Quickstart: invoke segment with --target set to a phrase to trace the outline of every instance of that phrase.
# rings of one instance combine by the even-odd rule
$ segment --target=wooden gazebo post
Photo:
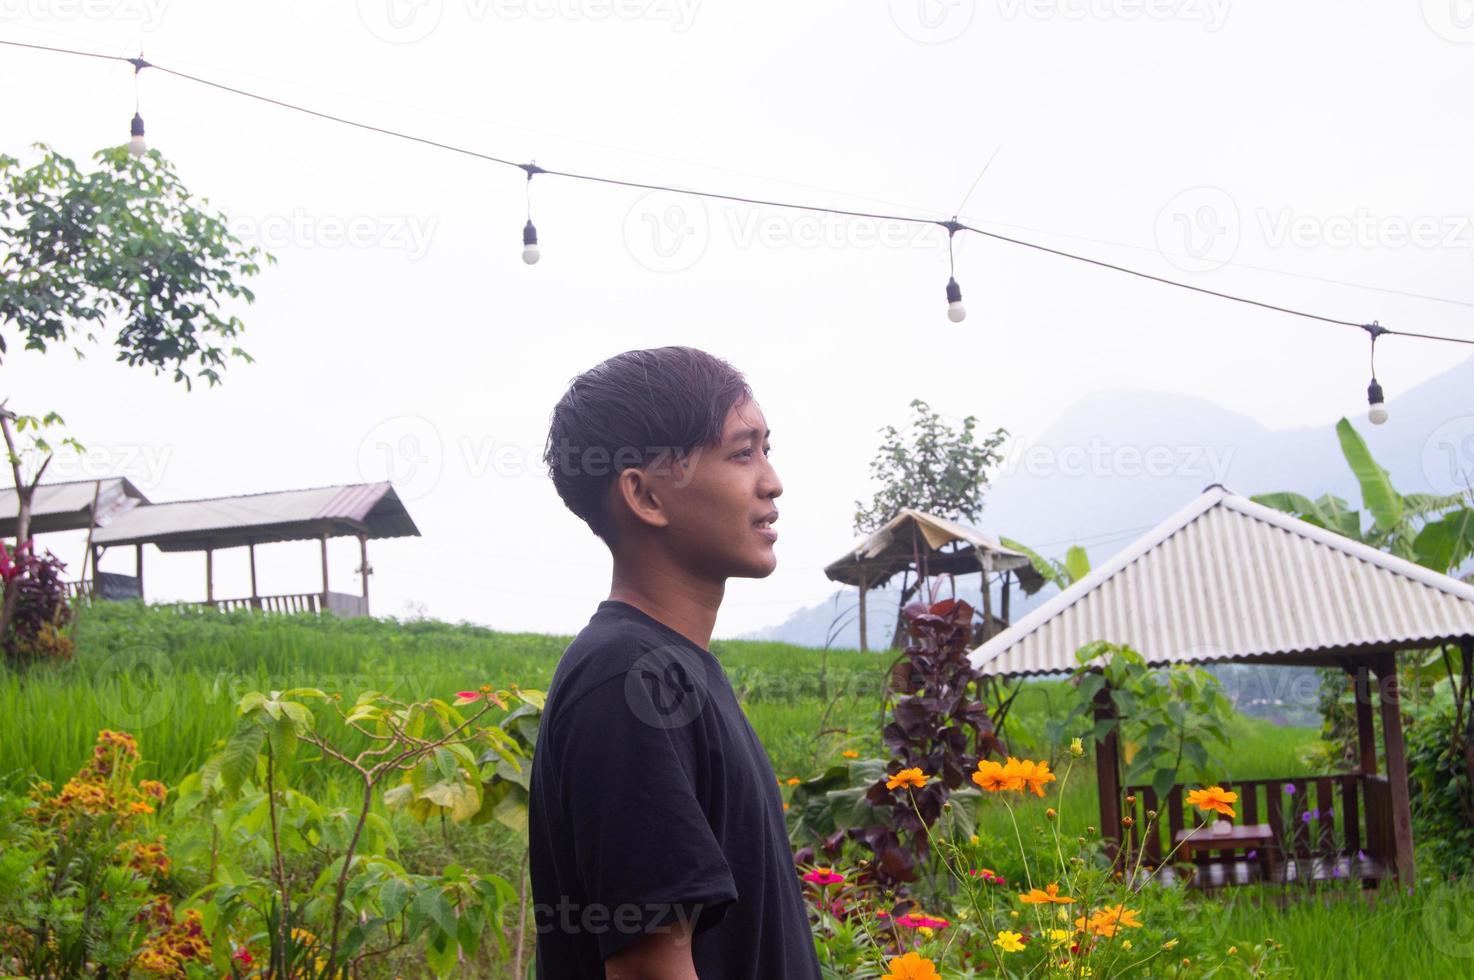
[[[1121,806],[1122,800],[1119,743],[1119,724],[1096,741],[1096,765],[1101,824],[1099,830],[1109,856],[1113,860],[1121,838]],[[1096,693],[1094,718],[1097,723],[1116,718],[1108,682]]]
[[[1378,680],[1384,747],[1391,800],[1396,872],[1400,886],[1410,888],[1414,885],[1414,863],[1408,777],[1395,656],[1392,652],[1377,654],[1375,665]]]
[[[326,610],[328,606],[329,585],[328,568],[328,534],[325,532],[320,535],[322,577],[322,589],[321,606],[322,610]]]
[[[251,540],[248,544],[251,590],[251,607],[258,610],[260,606],[257,579],[256,559],[254,547],[255,542]]]
[[[362,577],[363,614],[368,616],[369,606],[369,576],[371,572],[367,556],[367,536],[361,532],[357,535],[360,546],[360,555],[361,559],[360,570]]]
[[[205,548],[206,570],[207,602],[213,602],[213,549]]]
[[[859,649],[862,653],[868,651],[867,638],[866,595],[867,581],[863,567],[860,572],[859,593]]]

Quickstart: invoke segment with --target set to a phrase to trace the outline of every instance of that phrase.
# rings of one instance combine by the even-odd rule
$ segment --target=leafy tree
[[[999,451],[1008,434],[1002,427],[979,439],[978,420],[969,414],[958,432],[920,399],[912,399],[913,420],[905,434],[891,425],[880,430],[885,439],[869,465],[871,480],[879,486],[868,506],[857,500],[853,527],[858,534],[870,533],[896,516],[903,507],[969,522],[976,521],[983,508],[983,496],[989,484],[988,469],[1002,460]],[[920,587],[920,578],[902,589],[891,647],[899,646],[904,630],[903,608]]]
[[[989,484],[988,469],[1002,460],[998,450],[1008,435],[1002,427],[979,439],[977,418],[969,416],[962,420],[962,431],[956,431],[920,398],[910,402],[914,415],[909,432],[903,434],[892,425],[880,430],[885,438],[870,465],[871,479],[880,485],[868,507],[857,500],[854,528],[860,535],[875,530],[907,507],[950,518],[974,522],[983,510],[983,496]]]
[[[97,168],[87,172],[43,143],[35,145],[42,159],[25,170],[17,159],[0,153],[0,365],[18,340],[24,348],[43,352],[66,345],[81,359],[87,347],[111,338],[119,362],[169,372],[189,389],[195,377],[216,385],[229,357],[252,360],[234,341],[244,324],[221,306],[224,300],[254,301],[254,295],[240,281],[259,272],[260,249],[245,246],[228,231],[224,216],[207,210],[208,200],[194,198],[157,150],[136,158],[120,146],[96,152]],[[44,440],[33,439],[33,447],[47,456],[29,480],[23,478],[14,434],[61,422],[55,412],[5,418],[5,435],[18,497],[16,543],[29,539],[31,502],[51,452]],[[0,637],[4,636],[15,605],[8,589],[0,620]]]

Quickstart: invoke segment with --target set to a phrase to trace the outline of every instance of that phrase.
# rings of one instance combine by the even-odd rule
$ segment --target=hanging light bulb
[[[1378,425],[1384,424],[1389,417],[1384,401],[1383,389],[1374,377],[1368,387],[1369,419],[1373,424]]]
[[[947,315],[950,321],[956,323],[962,322],[966,316],[966,310],[961,300],[961,288],[954,278],[950,278],[946,287],[946,296],[948,303]]]
[[[140,114],[135,113],[131,123],[131,138],[128,144],[128,152],[135,157],[142,157],[148,149],[145,139],[145,132],[144,123]]]
[[[524,248],[522,254],[523,262],[530,265],[535,264],[540,260],[540,251],[538,245],[537,231],[531,220],[527,221],[523,233],[523,240]]]

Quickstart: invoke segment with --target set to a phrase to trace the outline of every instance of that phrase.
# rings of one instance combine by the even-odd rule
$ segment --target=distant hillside
[[[1292,489],[1313,496],[1332,491],[1359,505],[1359,491],[1342,458],[1331,418],[1319,426],[1270,431],[1251,419],[1193,396],[1134,390],[1095,393],[1071,405],[1048,431],[1029,441],[1012,445],[987,497],[980,526],[989,533],[1018,539],[1048,555],[1060,555],[1072,542],[1084,545],[1096,565],[1180,508],[1215,481],[1242,495]],[[1350,418],[1402,492],[1452,492],[1452,463],[1474,467],[1474,361],[1472,357],[1388,402],[1391,420],[1381,427],[1367,423],[1364,412]],[[746,634],[746,638],[779,640],[799,645],[822,646],[837,615],[852,621],[856,592],[851,588],[818,605],[796,610],[783,623]],[[873,592],[866,611],[872,647],[887,641],[894,622],[896,592]],[[858,627],[850,621],[831,645],[848,649],[858,647]],[[1055,592],[1048,586],[1033,600],[1013,603],[1014,618]],[[977,600],[976,576],[959,582],[959,593]]]

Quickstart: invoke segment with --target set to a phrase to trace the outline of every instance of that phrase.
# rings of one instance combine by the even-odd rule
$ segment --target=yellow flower
[[[1052,948],[1057,948],[1071,941],[1073,934],[1070,930],[1062,929],[1048,929],[1046,935]]]
[[[859,752],[852,750],[846,750],[841,753],[842,757],[849,759],[854,759],[859,757]]]
[[[1230,946],[1227,950],[1227,955],[1231,956],[1236,955],[1237,951],[1237,946]]]
[[[974,834],[969,837],[970,843],[974,846],[978,846],[980,843],[980,839],[979,835]]]
[[[1225,815],[1233,819],[1236,814],[1231,804],[1237,801],[1238,797],[1237,793],[1225,790],[1216,785],[1203,789],[1193,790],[1188,795],[1186,801],[1189,805],[1194,805],[1204,812],[1214,811]]]
[[[886,788],[893,790],[901,786],[908,786],[918,788],[923,788],[929,777],[919,768],[904,768],[887,779]]]
[[[786,781],[788,785],[792,786],[801,784],[801,779],[797,777],[791,777]]]
[[[882,976],[880,980],[941,980],[940,976],[931,960],[921,957],[919,953],[912,951],[901,956],[892,958],[887,967],[889,971]]]
[[[916,931],[925,938],[930,939],[935,935],[935,931],[932,927],[926,926],[919,926]]]
[[[1070,897],[1059,895],[1059,884],[1050,882],[1045,889],[1033,888],[1019,896],[1020,901],[1025,904],[1045,904],[1049,903],[1064,904],[1074,903],[1074,899]]]
[[[1078,758],[1084,755],[1084,751],[1082,741],[1080,737],[1074,737],[1069,744],[1069,753],[1074,757]]]
[[[992,943],[1005,952],[1011,953],[1023,951],[1025,947],[1022,941],[1022,934],[1016,931],[1000,930]]]
[[[1171,950],[1179,944],[1179,940],[1173,938],[1162,943],[1161,948],[1164,950]]]
[[[1123,950],[1127,950],[1131,949],[1133,945],[1131,940],[1127,939],[1123,939],[1121,945]]]

